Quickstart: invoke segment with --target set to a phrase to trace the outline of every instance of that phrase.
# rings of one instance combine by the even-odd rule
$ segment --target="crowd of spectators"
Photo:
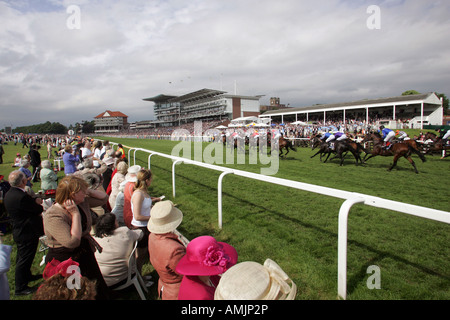
[[[11,186],[5,197],[6,209],[10,216],[18,255],[15,270],[15,295],[32,295],[35,300],[88,299],[115,299],[114,290],[127,281],[130,255],[136,253],[137,272],[141,273],[143,264],[150,263],[158,274],[158,298],[164,300],[196,300],[231,299],[227,292],[244,290],[264,299],[266,290],[273,291],[272,299],[295,299],[296,286],[287,276],[280,280],[281,268],[274,263],[261,265],[253,273],[253,277],[268,280],[269,287],[259,288],[241,281],[236,283],[231,275],[225,283],[221,278],[239,266],[237,250],[232,245],[218,241],[207,234],[188,241],[177,229],[183,219],[183,214],[174,203],[149,193],[153,178],[151,171],[136,165],[130,166],[120,149],[114,150],[107,141],[101,142],[85,138],[54,137],[45,139],[26,140],[33,150],[40,151],[34,146],[51,142],[55,157],[64,161],[64,177],[55,180],[56,170],[51,169],[51,162],[46,158],[35,170],[34,177],[40,172],[41,187],[54,192],[45,195],[37,194],[32,190],[33,174],[28,168],[28,155],[21,158],[20,166],[8,176]],[[9,268],[8,256],[11,252],[9,247],[0,246],[0,298],[9,299],[9,288],[3,271]],[[33,275],[30,270],[41,238],[47,246],[43,275]],[[287,283],[274,291],[270,288],[271,279]],[[37,289],[27,285],[40,277],[44,280]],[[67,286],[69,278],[78,277],[78,286]],[[219,294],[215,288],[228,288]],[[25,219],[30,215],[34,219]]]

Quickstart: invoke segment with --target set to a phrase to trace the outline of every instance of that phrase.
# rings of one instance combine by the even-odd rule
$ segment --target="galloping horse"
[[[316,156],[316,155],[320,154],[320,160],[322,163],[322,159],[324,155],[327,155],[325,160],[324,163],[327,161],[333,151],[326,142],[322,141],[318,136],[312,136],[310,142],[311,140],[311,149],[313,150],[318,147],[320,147],[316,154],[310,157],[312,158]]]
[[[329,147],[328,143],[321,141],[318,136],[311,137],[311,147],[313,150],[320,145],[319,151],[310,158],[312,158],[320,153],[320,158],[321,162],[324,154],[328,154],[324,162],[326,162],[332,153],[336,153],[334,157],[330,159],[330,161],[337,157],[341,160],[340,165],[342,166],[344,161],[345,155],[349,152],[351,152],[355,158],[356,162],[356,166],[359,161],[362,165],[363,161],[360,156],[360,154],[363,150],[367,155],[367,152],[360,144],[349,139],[347,139],[340,141],[334,141],[334,147],[333,149]]]
[[[364,151],[367,155],[367,152],[360,144],[349,139],[344,139],[346,140],[339,141],[335,141],[334,144],[334,150],[336,154],[333,158],[330,159],[330,161],[337,157],[339,157],[341,161],[340,162],[340,166],[342,166],[344,161],[345,156],[347,152],[351,152],[355,158],[357,166],[359,161],[362,165],[363,164],[363,160],[362,160],[360,155],[361,151]]]
[[[429,139],[433,141],[433,143],[429,145],[428,146],[426,153],[430,153],[443,151],[450,150],[450,146],[443,143],[442,138],[431,132],[427,132],[425,136],[425,141]],[[450,153],[445,155],[445,157],[450,156]]]
[[[426,160],[423,154],[419,150],[408,143],[400,142],[394,144],[387,150],[382,149],[383,142],[383,138],[377,133],[373,132],[365,135],[363,142],[373,141],[374,144],[371,152],[366,154],[363,160],[366,161],[373,157],[378,155],[383,156],[394,156],[393,163],[387,171],[391,171],[396,165],[399,158],[403,156],[409,161],[414,168],[415,173],[419,173],[413,160],[410,155],[415,152],[424,163]]]
[[[280,136],[278,142],[279,143],[275,143],[272,147],[271,145],[271,152],[276,146],[278,144],[279,157],[286,157],[289,152],[289,150],[293,150],[295,153],[297,150],[297,148],[293,145],[292,141],[288,140],[281,136],[281,138]],[[286,152],[283,156],[283,149],[287,150],[286,151]]]

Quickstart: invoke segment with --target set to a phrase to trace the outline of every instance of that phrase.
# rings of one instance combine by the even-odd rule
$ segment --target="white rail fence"
[[[151,157],[155,155],[172,160],[172,182],[173,196],[175,199],[176,193],[176,181],[175,166],[182,163],[189,164],[217,171],[222,172],[218,179],[218,225],[221,230],[222,226],[222,188],[223,180],[226,175],[231,174],[251,179],[306,191],[337,198],[344,200],[339,210],[338,229],[338,294],[342,299],[346,299],[347,295],[347,250],[348,218],[350,210],[354,204],[362,204],[374,207],[390,210],[449,224],[450,224],[450,212],[443,211],[385,199],[364,194],[356,193],[289,180],[265,175],[227,168],[170,155],[141,148],[130,147],[126,146],[128,149],[128,158],[131,164],[131,158],[136,164],[136,152],[141,151],[149,154],[148,159],[148,167],[151,168]],[[110,142],[115,145],[116,143]]]

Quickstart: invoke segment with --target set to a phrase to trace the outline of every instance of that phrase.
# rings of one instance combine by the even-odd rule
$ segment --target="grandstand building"
[[[161,94],[154,97],[142,99],[146,101],[154,102],[154,113],[156,120],[152,121],[144,121],[136,122],[134,127],[137,129],[177,126],[198,120],[206,121],[217,120],[229,120],[240,117],[253,116],[258,116],[260,107],[259,100],[262,96],[252,96],[232,95],[223,91],[208,89],[203,89],[180,96],[167,95]]]
[[[392,129],[404,127],[423,129],[423,125],[442,125],[443,121],[443,100],[438,97],[435,93],[428,93],[424,94],[410,95],[396,97],[357,101],[344,103],[327,104],[268,111],[258,117],[270,118],[272,121],[281,122],[292,122],[297,121],[312,122],[316,121],[324,123],[328,121],[341,121],[345,124],[348,120],[352,119],[368,122],[376,122]]]
[[[106,110],[106,111],[98,115],[94,119],[94,124],[95,122],[94,129],[95,133],[107,133],[118,132],[121,130],[128,128],[128,116],[118,111],[114,111]]]

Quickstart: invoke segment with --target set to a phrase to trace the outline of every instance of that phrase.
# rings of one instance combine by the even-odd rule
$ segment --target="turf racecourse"
[[[253,260],[262,263],[267,257],[277,261],[294,280],[299,288],[297,299],[337,299],[337,248],[338,212],[343,200],[229,175],[225,176],[223,184],[223,229],[219,231],[217,223],[217,182],[220,172],[183,164],[176,166],[176,198],[172,199],[171,160],[153,156],[151,160],[151,167],[154,177],[150,192],[156,196],[164,194],[179,205],[185,216],[180,229],[189,239],[206,234],[212,235],[235,246],[239,254],[239,261]],[[450,299],[450,250],[447,244],[450,237],[448,225],[391,211],[356,204],[352,209],[349,216],[348,251],[348,299]],[[390,172],[386,171],[393,158],[375,157],[363,166],[356,166],[349,155],[341,168],[337,160],[327,163],[321,163],[318,157],[309,158],[315,153],[308,148],[298,148],[297,152],[290,151],[286,159],[280,160],[277,177],[370,195],[446,211],[450,211],[450,202],[446,184],[450,175],[449,171],[450,165],[449,159],[441,160],[438,155],[427,157],[428,162],[422,163],[417,156],[413,156],[420,173],[415,174],[411,165],[404,159],[400,160],[397,168]],[[178,142],[155,140],[109,139],[122,144],[170,154]],[[379,266],[381,274],[381,288],[370,290],[367,285],[370,275],[367,270],[371,265]],[[259,173],[262,166],[248,164],[248,157],[246,164],[224,164],[224,166]],[[148,153],[136,152],[137,163],[147,167]],[[209,144],[203,142],[203,151]]]
[[[184,214],[184,219],[179,229],[189,240],[201,235],[211,235],[236,247],[240,261],[252,260],[263,263],[266,258],[270,258],[278,263],[298,286],[297,300],[333,300],[337,298],[337,245],[338,213],[343,200],[229,175],[224,178],[223,189],[223,229],[219,230],[217,223],[217,182],[220,172],[183,164],[176,166],[177,198],[172,198],[171,160],[155,156],[151,160],[151,167],[154,177],[150,191],[153,196],[163,195],[177,204]],[[349,214],[347,292],[347,300],[382,300],[398,299],[413,300],[448,300],[450,296],[450,249],[448,245],[450,227],[446,224],[391,211],[356,204]],[[450,175],[450,158],[440,160],[440,156],[427,156],[427,162],[422,163],[417,156],[413,156],[420,174],[415,174],[411,165],[404,159],[399,160],[397,167],[391,172],[386,171],[393,158],[375,157],[362,166],[355,166],[352,158],[348,155],[342,168],[336,159],[329,163],[321,163],[318,157],[310,159],[314,152],[307,148],[298,148],[297,152],[291,151],[285,160],[280,160],[277,177],[370,195],[450,212],[450,203],[447,185]],[[139,147],[169,154],[178,143],[160,140],[149,140],[104,138],[128,146]],[[367,271],[370,266],[377,266],[380,271],[380,289],[368,289],[372,273]],[[223,164],[228,167],[260,173],[261,165],[250,165],[247,160],[246,164]],[[148,155],[138,151],[136,162],[146,167]],[[144,274],[156,275],[149,263],[144,268]],[[140,299],[131,289],[126,299]],[[8,276],[13,289],[13,264]],[[11,146],[5,146],[7,154]],[[150,292],[149,298],[155,298]]]

